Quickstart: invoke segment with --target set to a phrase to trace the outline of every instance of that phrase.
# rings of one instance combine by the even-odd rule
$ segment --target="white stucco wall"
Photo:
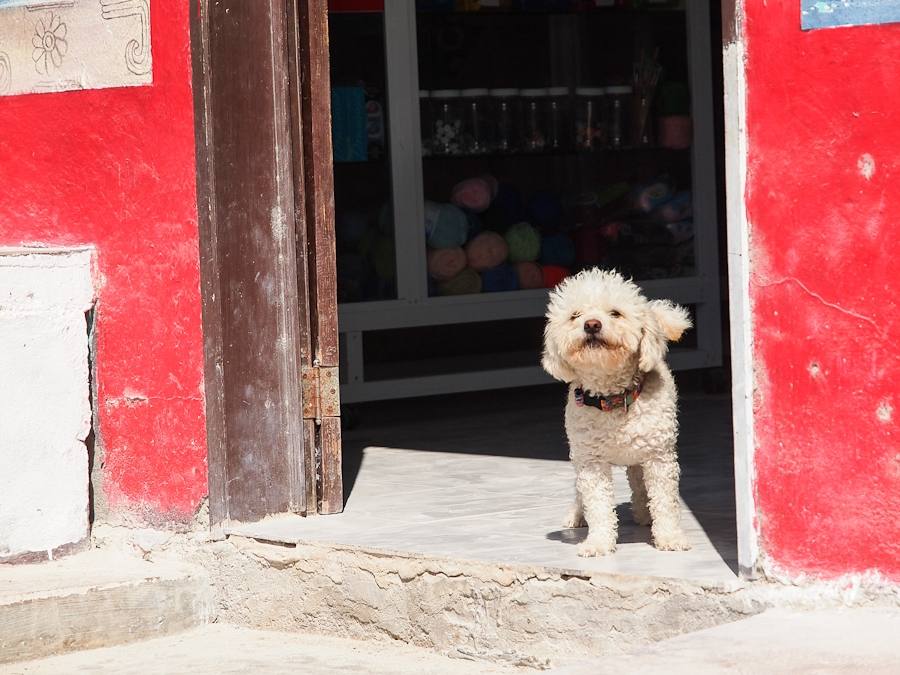
[[[49,552],[61,546],[80,541],[88,534],[88,458],[85,443],[91,424],[88,360],[88,339],[85,313],[93,305],[92,252],[87,249],[0,249],[0,560],[33,552]]]

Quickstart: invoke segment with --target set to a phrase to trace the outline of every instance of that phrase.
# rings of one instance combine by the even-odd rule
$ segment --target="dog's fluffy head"
[[[646,299],[638,286],[615,272],[591,269],[564,280],[550,295],[544,338],[543,368],[554,378],[567,382],[618,382],[636,377],[640,372],[650,372],[666,357],[668,341],[677,341],[692,324],[685,309],[668,301]]]

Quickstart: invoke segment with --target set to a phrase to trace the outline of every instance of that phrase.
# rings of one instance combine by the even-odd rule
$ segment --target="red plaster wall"
[[[151,22],[153,86],[0,98],[0,246],[26,244],[55,245],[94,244],[99,251],[99,297],[96,313],[99,438],[104,454],[103,485],[111,510],[136,512],[149,521],[182,520],[189,518],[207,492],[194,145],[188,3],[181,0],[153,0]]]
[[[799,1],[746,0],[744,32],[747,50],[748,184],[747,203],[751,232],[751,285],[757,378],[756,423],[756,494],[763,550],[782,569],[828,577],[871,569],[900,580],[900,307],[900,186],[900,25],[846,28],[801,32]]]

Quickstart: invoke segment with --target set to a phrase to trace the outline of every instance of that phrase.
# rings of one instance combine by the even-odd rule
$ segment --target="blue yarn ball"
[[[575,260],[576,254],[575,246],[573,240],[567,234],[555,234],[543,237],[541,245],[541,255],[540,260],[543,265],[548,265],[562,267],[571,267]]]
[[[546,230],[550,230],[558,228],[562,221],[563,209],[561,200],[558,196],[549,192],[540,192],[533,195],[529,204],[529,208],[531,215],[531,221],[540,228]]]
[[[425,202],[425,220],[426,240],[429,247],[437,249],[461,247],[466,241],[468,237],[469,225],[465,212],[452,204],[441,204],[433,202]]]
[[[482,280],[482,288],[483,292],[498,292],[519,290],[519,284],[518,275],[514,266],[507,264],[502,264],[481,272]]]
[[[503,229],[513,224],[527,219],[527,214],[520,191],[515,186],[500,183],[497,193],[488,212],[494,226]]]

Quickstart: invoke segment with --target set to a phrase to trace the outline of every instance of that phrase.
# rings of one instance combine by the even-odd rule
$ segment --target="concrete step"
[[[691,633],[650,645],[625,656],[587,662],[559,669],[559,675],[619,675],[623,673],[642,675],[746,674],[793,675],[800,673],[894,675],[900,671],[900,608],[843,608],[802,611],[772,609],[753,617],[721,626]]]
[[[206,574],[198,568],[174,561],[150,562],[123,552],[93,550],[70,557],[37,565],[0,565],[0,663],[23,661],[76,650],[115,645],[173,634],[208,622],[213,611],[213,596]]]
[[[471,675],[479,674],[522,675],[528,671],[506,666],[452,659],[396,642],[363,642],[331,637],[279,633],[216,624],[193,629],[178,635],[122,646],[78,652],[62,656],[0,667],[0,673],[7,675],[53,675],[88,672],[98,675],[178,675],[263,673],[267,675],[333,675],[349,673],[364,673],[368,675]]]

